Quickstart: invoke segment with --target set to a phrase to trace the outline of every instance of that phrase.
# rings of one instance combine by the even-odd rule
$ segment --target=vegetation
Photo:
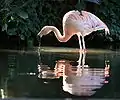
[[[30,46],[30,44],[33,45],[33,42],[37,41],[36,36],[37,34],[43,26],[48,25],[54,25],[60,29],[61,32],[62,30],[62,18],[64,14],[68,11],[73,9],[77,9],[79,10],[84,9],[84,1],[80,2],[80,0],[1,0],[0,3],[0,20],[1,32],[4,32],[4,34],[7,34],[8,38],[12,36],[16,36],[20,38],[16,41],[26,41]],[[111,35],[107,37],[107,40],[112,41],[110,42],[116,41],[116,42],[120,40],[120,24],[118,21],[120,18],[120,9],[119,0],[104,0],[101,5],[100,8],[97,13],[97,16],[105,22],[108,26],[110,30],[111,34]],[[50,34],[51,36],[54,34]]]
[[[119,1],[117,0],[103,0],[105,1],[101,4],[100,9],[98,13],[99,18],[103,20],[108,26],[110,30],[111,36],[111,38],[109,37],[111,41],[119,41],[120,39],[120,23],[118,23],[118,21],[120,18],[119,14],[120,10],[119,7],[120,9]]]

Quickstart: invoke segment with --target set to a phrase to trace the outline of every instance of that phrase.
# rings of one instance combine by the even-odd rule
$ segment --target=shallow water
[[[120,61],[119,62],[120,56],[120,51],[100,50],[88,49],[86,53],[81,52],[80,53],[78,49],[68,48],[63,48],[45,47],[40,48],[42,49],[35,48],[31,50],[26,51],[6,50],[0,50],[0,78],[1,98],[55,98],[82,98],[86,97],[91,98],[120,98],[120,91],[119,87],[120,83],[119,77],[120,75],[119,71]]]

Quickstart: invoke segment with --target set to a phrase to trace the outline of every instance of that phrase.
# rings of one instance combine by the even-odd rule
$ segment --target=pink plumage
[[[81,13],[78,11],[72,10],[74,11],[70,11],[64,15],[63,20],[63,27],[65,27],[65,25],[68,25],[68,27],[70,23],[71,24],[74,26],[75,26],[75,27],[81,34],[81,35],[85,36],[89,34],[94,31],[105,29],[106,33],[108,32],[109,34],[109,30],[106,24],[99,19],[98,17],[91,13],[86,11],[81,11]]]
[[[84,36],[88,35],[94,31],[106,29],[105,30],[106,35],[108,32],[109,34],[109,30],[106,24],[99,19],[98,17],[91,13],[86,11],[81,11],[81,12],[73,10],[74,11],[70,11],[65,14],[63,18],[63,35],[61,35],[60,31],[54,26],[44,26],[38,34],[38,35],[43,36],[41,35],[46,35],[52,31],[54,32],[57,39],[61,42],[67,42],[72,36],[76,34],[78,36],[80,48],[81,50],[82,48],[80,36],[82,37],[83,49],[85,49],[85,47]]]

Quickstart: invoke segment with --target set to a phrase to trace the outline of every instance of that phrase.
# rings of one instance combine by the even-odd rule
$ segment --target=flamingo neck
[[[57,41],[63,42],[67,42],[69,40],[70,36],[66,35],[65,31],[62,36],[60,32],[56,27],[54,27],[53,25],[52,30],[55,34],[56,38],[59,40]],[[64,31],[64,30],[63,29],[63,31]]]

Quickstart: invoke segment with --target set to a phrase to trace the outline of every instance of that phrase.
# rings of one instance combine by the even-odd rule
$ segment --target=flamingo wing
[[[109,29],[106,24],[102,21],[96,16],[93,14],[89,12],[86,12],[89,14],[89,18],[91,19],[89,19],[91,23],[93,28],[94,28],[94,31],[106,29],[105,30],[106,35],[108,33],[109,35],[109,32],[110,34]]]

